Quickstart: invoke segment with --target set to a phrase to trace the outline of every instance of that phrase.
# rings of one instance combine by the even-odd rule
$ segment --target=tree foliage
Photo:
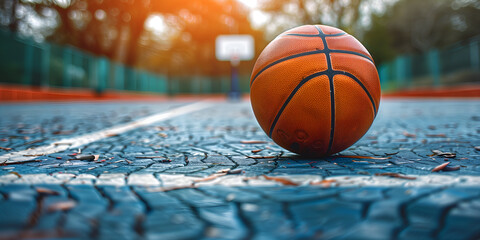
[[[440,48],[461,41],[466,40],[472,37],[480,34],[480,28],[477,27],[480,22],[480,5],[474,1],[462,0],[399,0],[392,7],[387,9],[383,14],[372,17],[372,23],[363,40],[366,46],[372,53],[377,62],[383,62],[392,59],[395,55],[425,52],[433,48]]]
[[[387,61],[399,54],[420,52],[454,43],[480,34],[480,4],[474,0],[277,0],[258,0],[260,10],[268,17],[268,21],[261,30],[252,29],[249,19],[250,10],[235,0],[2,0],[0,4],[0,24],[14,32],[24,33],[36,38],[74,46],[97,55],[105,56],[115,61],[156,72],[175,74],[198,74],[213,75],[226,74],[229,70],[228,63],[216,61],[214,52],[215,38],[221,34],[249,34],[254,35],[257,55],[266,44],[263,32],[269,32],[271,38],[289,28],[305,24],[324,24],[336,26],[352,34],[361,40],[374,57],[377,63]],[[244,73],[248,73],[253,65],[253,61],[241,65]]]
[[[371,16],[371,25],[369,30],[365,34],[362,40],[365,46],[369,51],[376,63],[380,63],[388,61],[394,58],[397,52],[394,50],[393,45],[394,37],[389,33],[389,29],[387,27],[386,15],[375,14]]]
[[[372,0],[260,0],[260,4],[261,8],[264,12],[269,13],[272,20],[266,28],[275,33],[275,35],[287,29],[298,25],[311,24],[325,24],[335,26],[353,34],[361,34],[362,30],[362,25],[361,20],[362,16],[370,13],[364,9],[372,9],[367,6],[373,2]],[[277,29],[270,29],[275,27]]]
[[[182,73],[216,74],[221,70],[228,71],[228,65],[215,62],[214,47],[215,38],[221,34],[253,34],[260,43],[262,35],[251,28],[247,17],[248,13],[247,9],[235,0],[85,0],[27,0],[23,1],[15,0],[6,0],[0,8],[5,18],[2,24],[9,27],[12,32],[22,31],[18,26],[27,24],[32,16],[40,16],[47,9],[55,13],[50,17],[57,22],[49,32],[38,33],[50,41],[71,45],[95,54],[105,56],[115,61],[157,72]],[[153,22],[159,24],[165,24],[171,30],[159,33],[153,32],[163,27],[155,25],[153,29],[146,28],[148,22],[151,17],[164,20]],[[31,9],[27,15],[19,17],[19,8],[26,8]],[[211,65],[218,64],[224,67],[216,67]]]

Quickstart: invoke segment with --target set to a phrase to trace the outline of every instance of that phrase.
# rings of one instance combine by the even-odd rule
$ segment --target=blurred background
[[[112,93],[172,96],[187,94],[226,94],[230,89],[231,67],[229,61],[218,61],[215,56],[215,40],[219,35],[232,34],[249,34],[255,39],[255,56],[253,60],[241,62],[238,68],[241,92],[248,93],[251,70],[256,58],[267,44],[278,34],[292,27],[307,24],[325,24],[338,27],[353,35],[363,43],[373,56],[378,69],[384,93],[393,93],[413,89],[471,89],[480,87],[480,1],[471,0],[224,0],[1,0],[0,5],[0,99],[21,98],[36,91],[65,94],[92,93],[96,96],[105,96]]]

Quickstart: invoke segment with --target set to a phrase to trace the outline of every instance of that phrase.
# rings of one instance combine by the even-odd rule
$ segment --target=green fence
[[[480,84],[480,35],[466,42],[460,43],[441,49],[435,49],[423,54],[398,56],[395,60],[388,63],[380,65],[378,69],[383,90],[391,90],[420,87],[434,87],[456,85],[468,83]]]
[[[75,48],[62,46],[45,42],[39,43],[29,39],[21,38],[7,31],[0,30],[0,83],[15,84],[22,84],[28,86],[49,86],[67,88],[78,88],[91,89],[100,93],[106,90],[143,92],[174,95],[186,93],[197,94],[227,93],[230,89],[230,76],[215,77],[205,76],[167,76],[134,69],[127,66],[110,61],[105,58],[93,56]],[[423,54],[401,56],[390,62],[378,66],[382,89],[388,91],[406,88],[440,86],[446,86],[467,83],[480,84],[480,36],[465,42],[442,49],[435,49]],[[249,76],[240,76],[240,85],[242,92],[249,92]]]
[[[124,65],[113,62],[105,58],[93,56],[75,48],[51,44],[46,42],[38,43],[32,40],[21,38],[9,32],[0,31],[0,83],[15,84],[21,84],[29,86],[49,86],[65,88],[82,88],[91,89],[100,93],[106,90],[146,92],[172,95],[185,93],[200,94],[227,93],[230,89],[230,76],[217,77],[185,76],[166,77],[167,76],[134,69]],[[249,88],[248,84],[249,76],[241,76],[241,88],[243,92],[248,92]]]

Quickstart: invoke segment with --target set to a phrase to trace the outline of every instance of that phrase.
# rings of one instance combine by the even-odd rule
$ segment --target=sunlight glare
[[[166,32],[168,27],[164,20],[163,16],[156,14],[152,14],[147,20],[145,24],[145,27],[149,30],[158,34],[162,34]]]
[[[240,2],[251,9],[253,9],[257,8],[258,4],[258,0],[237,0]]]
[[[265,13],[259,10],[254,10],[250,12],[249,19],[252,25],[252,27],[257,28],[257,29],[265,25],[270,20],[269,16]]]

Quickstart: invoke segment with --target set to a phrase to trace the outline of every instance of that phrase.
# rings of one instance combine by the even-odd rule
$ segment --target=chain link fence
[[[168,76],[139,70],[111,61],[106,58],[94,56],[72,47],[62,46],[46,42],[38,43],[32,40],[21,38],[8,31],[0,31],[0,83],[33,86],[90,89],[99,93],[107,90],[120,91],[131,91],[172,95],[181,94],[204,94],[227,93],[230,89],[230,76],[213,77],[207,76]],[[423,54],[398,56],[395,60],[378,66],[383,91],[392,91],[410,88],[447,86],[465,84],[480,84],[480,35],[465,42],[442,49],[435,49]],[[240,76],[240,85],[242,92],[249,92],[249,76]]]
[[[390,62],[380,65],[378,69],[383,90],[390,91],[401,89],[425,87],[433,87],[448,86],[468,84],[480,84],[480,35],[465,42],[460,43],[441,49],[434,49],[422,54],[400,56]]]
[[[120,91],[128,91],[174,95],[179,94],[204,94],[227,93],[230,89],[230,76],[213,77],[199,76],[169,76],[139,70],[109,60],[109,59],[92,55],[71,47],[58,45],[45,42],[39,43],[32,40],[19,37],[12,33],[0,30],[0,49],[2,53],[0,57],[0,83],[31,86],[90,89],[99,93],[107,90]],[[244,93],[249,91],[249,76],[241,76],[241,88]]]

